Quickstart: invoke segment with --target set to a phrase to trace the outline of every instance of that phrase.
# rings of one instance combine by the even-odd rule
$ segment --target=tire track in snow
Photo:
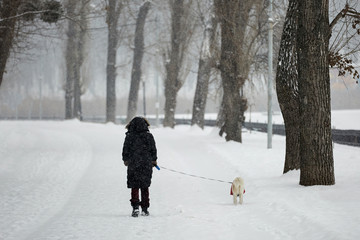
[[[24,128],[20,128],[10,134],[10,139],[8,139],[8,153],[16,152],[16,158],[10,154],[10,160],[15,162],[13,169],[8,169],[13,176],[3,185],[0,183],[2,189],[4,190],[1,198],[0,213],[2,216],[0,221],[1,239],[21,239],[43,224],[61,209],[74,187],[86,168],[91,155],[91,150],[84,140],[75,135],[58,131],[54,131]],[[27,132],[28,137],[13,137],[16,135],[21,135],[23,131]],[[40,139],[45,139],[45,142],[39,144]],[[38,145],[43,146],[38,149]]]
[[[82,176],[68,200],[61,210],[43,225],[33,232],[31,236],[37,239],[117,239],[127,231],[121,231],[126,224],[120,224],[122,220],[130,220],[130,211],[128,197],[123,194],[127,191],[123,182],[126,182],[124,169],[120,168],[121,160],[121,151],[122,143],[118,141],[120,139],[119,133],[112,128],[104,125],[89,125],[83,124],[82,126],[92,127],[90,131],[85,127],[77,132],[81,137],[87,140],[93,152],[92,159],[86,171]],[[127,211],[124,213],[125,206],[120,206],[126,202]],[[108,140],[114,138],[113,142]],[[97,135],[97,139],[92,137]]]

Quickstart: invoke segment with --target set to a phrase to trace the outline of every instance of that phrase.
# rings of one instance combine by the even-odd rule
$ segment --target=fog
[[[27,118],[50,117],[63,118],[65,107],[64,86],[66,75],[65,66],[66,30],[66,22],[62,21],[41,34],[32,36],[26,40],[27,48],[12,54],[7,66],[7,71],[0,89],[0,118]],[[105,116],[106,78],[107,28],[104,13],[100,11],[91,18],[86,43],[85,59],[81,70],[83,87],[82,106],[84,116]],[[169,42],[169,16],[166,4],[155,4],[160,1],[154,1],[145,26],[145,52],[142,67],[145,90],[146,114],[155,114],[155,106],[157,99],[157,92],[159,93],[160,113],[162,113],[164,105],[164,84],[165,73],[161,45]],[[116,115],[126,115],[129,88],[133,53],[132,45],[135,19],[131,15],[136,15],[136,6],[130,6],[128,10],[133,12],[130,16],[125,16],[127,25],[124,29],[123,38],[117,51],[117,67],[116,90],[117,102]],[[185,84],[178,93],[176,113],[184,113],[191,114],[195,89],[202,31],[198,29],[194,36],[185,65],[187,70]],[[336,69],[331,69],[330,73],[331,81],[331,99],[332,109],[360,109],[360,86],[348,75],[339,77]],[[267,111],[267,92],[265,72],[258,72],[250,76],[243,91],[245,96],[248,100],[249,111]],[[220,78],[219,74],[213,74],[211,81],[206,111],[210,113],[218,112],[221,97]],[[144,115],[143,101],[144,97],[143,84],[141,84],[139,92],[138,114]],[[273,111],[279,111],[275,89],[273,89]],[[360,71],[358,58],[354,60],[358,71]],[[331,9],[330,16],[334,16],[335,10]]]

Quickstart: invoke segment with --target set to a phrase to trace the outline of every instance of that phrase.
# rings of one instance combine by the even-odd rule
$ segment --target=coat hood
[[[128,129],[128,132],[145,132],[150,130],[148,128],[150,125],[146,119],[142,117],[135,117],[127,124],[126,129]]]

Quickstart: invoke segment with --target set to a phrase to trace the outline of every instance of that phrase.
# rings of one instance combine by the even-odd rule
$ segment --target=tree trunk
[[[203,129],[204,127],[204,119],[206,103],[207,99],[209,82],[211,67],[210,63],[208,60],[210,59],[204,59],[200,58],[199,61],[199,67],[198,71],[197,82],[194,99],[193,108],[192,120],[191,125],[197,124],[199,127]]]
[[[204,36],[201,49],[197,79],[197,83],[195,93],[193,107],[192,121],[192,125],[197,124],[200,128],[204,128],[204,119],[208,90],[210,75],[214,60],[214,47],[216,40],[216,30],[217,20],[214,16],[205,28]]]
[[[65,61],[66,59],[66,71],[65,94],[65,119],[72,119],[74,116],[73,101],[74,103],[74,85],[76,77],[76,68],[77,50],[76,37],[77,33],[77,29],[76,24],[74,24],[73,20],[68,20],[67,41]],[[69,1],[67,4],[67,14],[74,19],[77,2]]]
[[[121,3],[115,0],[109,0],[108,3],[107,13],[108,35],[107,63],[106,72],[106,84],[107,82],[106,89],[106,122],[111,122],[115,123],[116,113],[116,88],[115,84],[116,78],[116,58],[118,38],[118,33],[117,29],[119,16],[121,7]]]
[[[79,20],[80,25],[77,25],[77,51],[76,66],[76,70],[74,86],[74,117],[80,120],[83,118],[82,114],[81,95],[83,94],[82,89],[83,84],[84,80],[83,75],[81,69],[82,69],[82,65],[84,61],[84,51],[86,39],[87,30],[88,26],[88,20],[85,12],[89,3],[89,0],[81,0],[80,13],[80,22]]]
[[[74,64],[74,89],[73,93],[74,95],[73,100],[74,98],[73,105],[73,117],[78,119],[80,120],[82,119],[81,106],[81,87],[80,78],[81,78],[80,74],[80,70],[81,66],[78,61],[79,56],[76,54],[77,55],[76,61]]]
[[[137,110],[137,106],[139,86],[141,79],[142,72],[141,69],[142,62],[144,51],[144,27],[147,14],[150,8],[150,2],[145,2],[140,8],[137,19],[136,25],[134,45],[134,54],[132,71],[131,76],[131,83],[129,95],[127,115],[127,123],[136,115]]]
[[[233,88],[235,84],[230,81],[232,77],[227,74],[222,72],[223,86],[223,104],[224,124],[221,128],[221,132],[227,133],[225,137],[226,141],[234,140],[232,141],[242,142],[241,128],[242,130],[242,123],[240,120],[240,116],[241,100],[240,96],[239,91],[234,91]]]
[[[164,108],[165,116],[163,122],[163,127],[169,127],[173,128],[175,125],[175,119],[176,99],[177,93],[181,86],[181,82],[179,78],[180,67],[182,63],[181,52],[181,44],[183,44],[184,36],[181,35],[184,34],[182,31],[182,20],[184,12],[184,0],[174,0],[172,8],[171,39],[171,49],[169,62],[166,63],[166,71],[167,75],[165,81],[165,110]]]
[[[73,74],[74,78],[73,85],[73,115],[74,118],[81,119],[81,85],[80,81],[81,77],[80,75],[82,62],[81,57],[82,53],[81,46],[80,27],[76,25],[76,31],[75,35],[71,36],[73,37],[75,41],[74,58],[72,59],[74,68],[73,70]]]
[[[300,109],[300,117],[301,121],[300,128],[300,184],[305,186],[316,185],[331,185],[335,184],[333,153],[332,149],[331,122],[330,89],[328,44],[329,42],[329,31],[328,0],[299,0],[299,26],[297,38],[298,65],[299,77]]]
[[[225,138],[227,141],[231,140],[239,142],[242,142],[241,128],[242,128],[241,102],[240,89],[243,85],[247,76],[243,74],[247,72],[242,68],[241,61],[247,61],[242,59],[244,56],[242,48],[243,46],[244,34],[248,19],[248,15],[251,4],[243,3],[240,1],[222,1],[218,0],[216,3],[216,11],[220,21],[221,21],[221,47],[220,68],[222,80],[223,93],[222,110],[223,117],[221,117],[224,121],[219,134],[226,134]]]
[[[13,44],[16,23],[17,19],[10,17],[16,16],[19,7],[22,1],[20,0],[3,0],[1,3],[1,7],[0,18],[2,19],[0,22],[0,79],[0,87],[2,82],[5,71],[7,61],[10,55],[10,50]]]
[[[300,122],[298,82],[297,61],[296,42],[296,38],[298,22],[298,9],[297,0],[290,0],[285,20],[280,46],[276,76],[276,90],[285,125],[286,137],[286,151],[284,168],[283,173],[300,168],[300,134],[299,132]]]

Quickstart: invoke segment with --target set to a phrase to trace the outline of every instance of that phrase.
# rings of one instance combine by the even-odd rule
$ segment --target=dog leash
[[[159,166],[163,169],[173,172],[184,175],[193,177],[207,180],[215,181],[219,182],[228,183],[232,184],[232,182],[216,179],[210,178],[205,177],[196,175],[190,174],[183,172],[168,168],[161,166]]]

